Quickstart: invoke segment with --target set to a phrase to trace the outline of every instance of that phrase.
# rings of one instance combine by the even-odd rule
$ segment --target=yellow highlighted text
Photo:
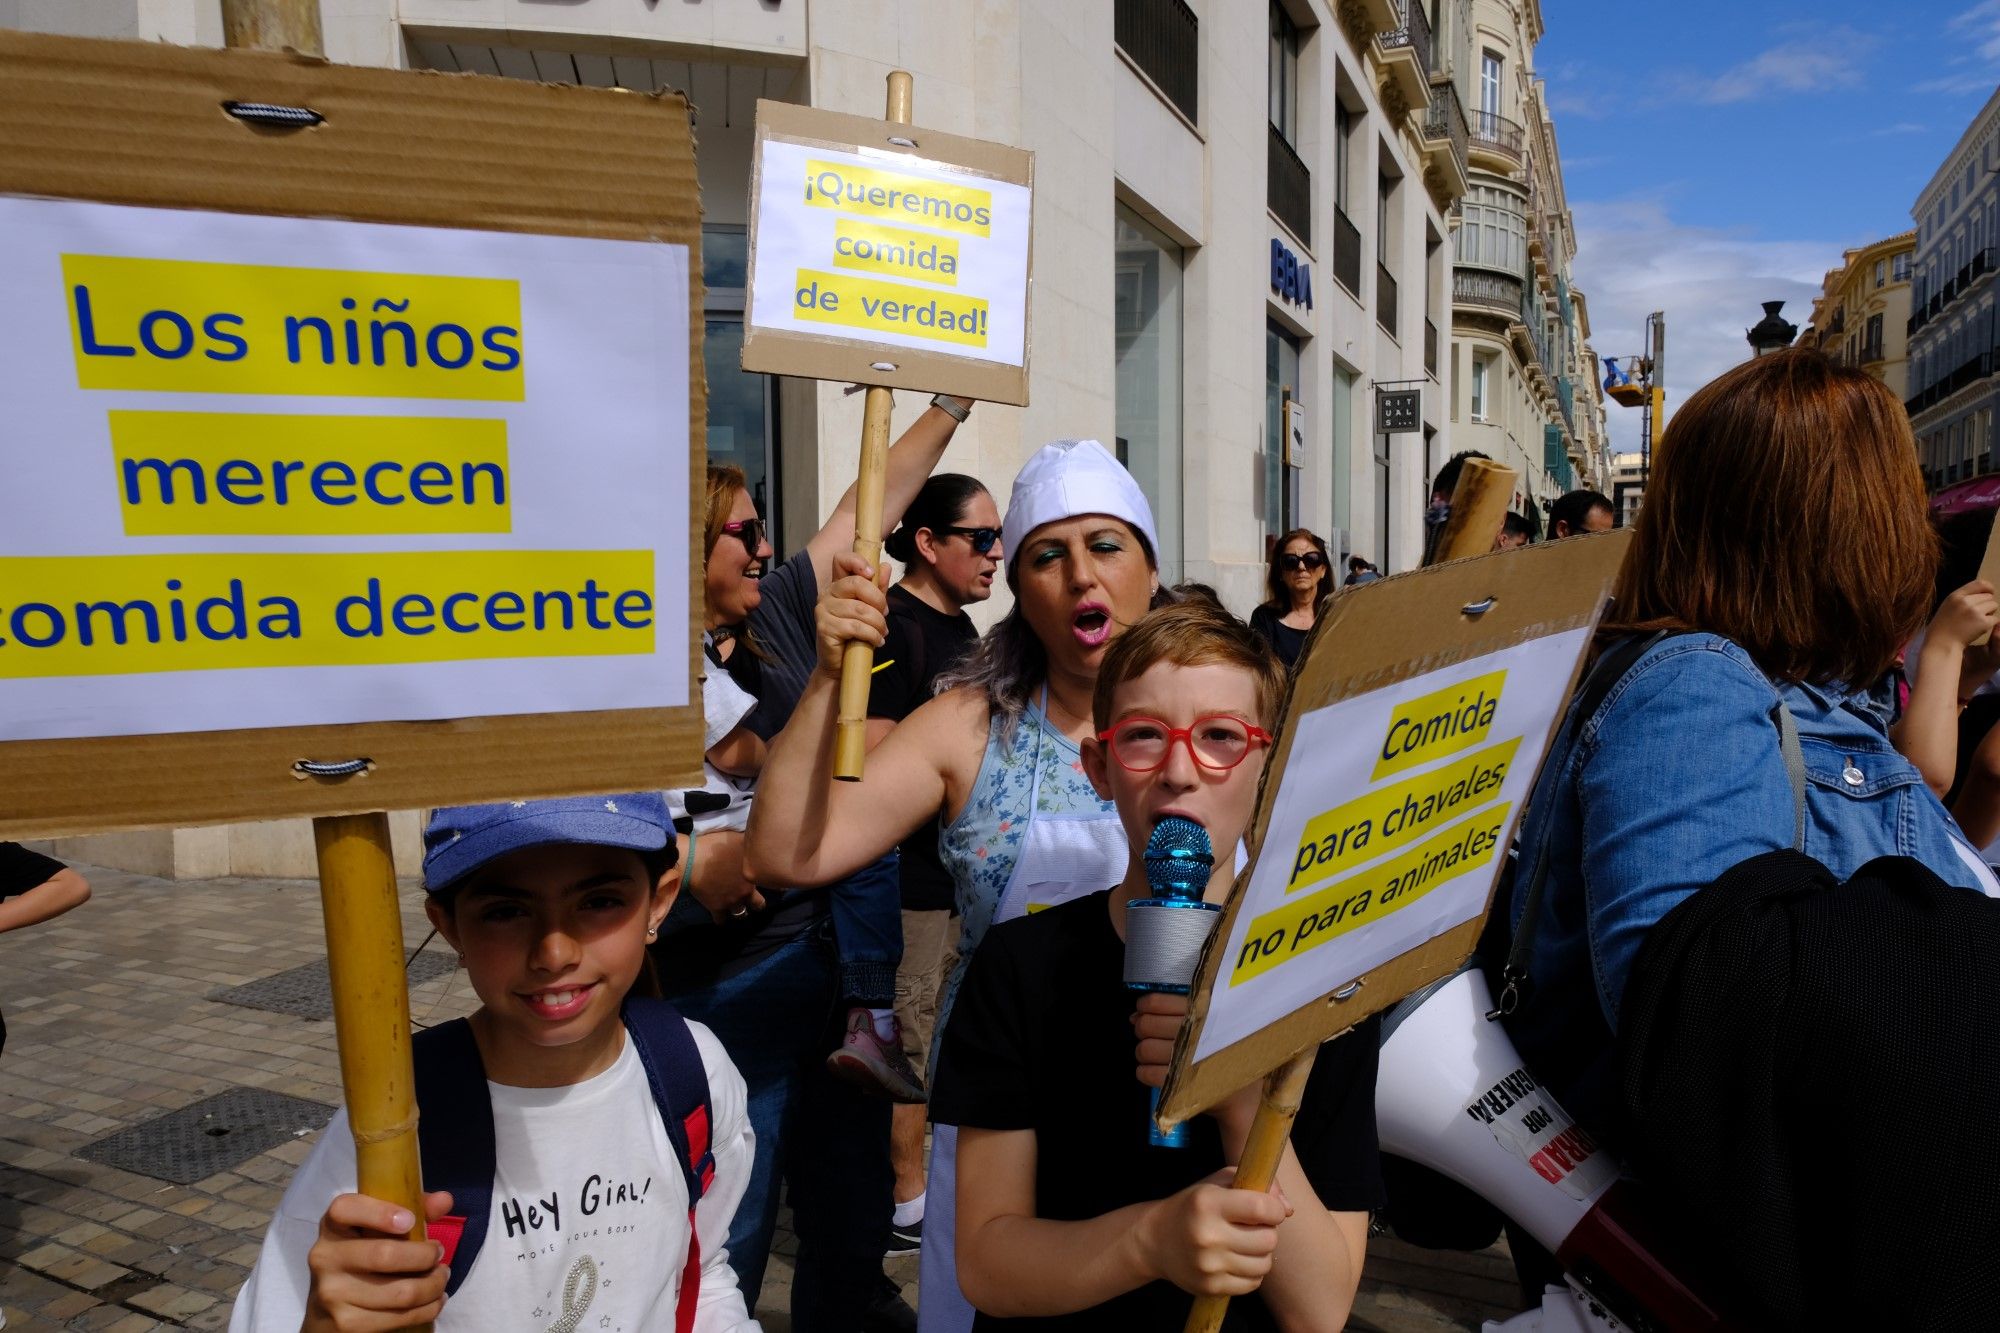
[[[1258,917],[1250,923],[1245,943],[1232,964],[1229,984],[1234,985],[1263,974],[1332,939],[1379,920],[1417,900],[1438,885],[1491,863],[1499,847],[1512,805],[1504,802],[1455,824],[1402,855]]]
[[[274,667],[337,666],[517,658],[649,654],[655,647],[654,553],[641,550],[587,551],[486,550],[445,552],[204,554],[0,558],[0,679]]]
[[[1472,754],[1456,762],[1358,798],[1309,820],[1297,851],[1287,892],[1295,892],[1417,840],[1427,833],[1497,797],[1521,740],[1517,737]]]
[[[992,193],[986,189],[938,182],[893,171],[810,159],[806,165],[805,202],[810,206],[983,237],[989,236],[992,217]]]
[[[1490,733],[1508,673],[1502,669],[1405,702],[1394,709],[1370,781],[1415,767],[1483,743]]]
[[[975,297],[877,280],[801,268],[797,273],[794,296],[795,315],[798,319],[970,346],[986,347],[988,335],[988,302]]]
[[[429,533],[502,533],[512,530],[505,422],[498,419],[324,416],[112,410],[109,417],[118,492],[126,535],[327,535]]]
[[[519,284],[513,280],[67,254],[61,259],[80,388],[91,389],[508,401],[524,399],[523,342]]]
[[[953,238],[906,231],[845,218],[836,219],[833,263],[835,267],[906,277],[948,285],[956,285],[959,266],[959,245]]]

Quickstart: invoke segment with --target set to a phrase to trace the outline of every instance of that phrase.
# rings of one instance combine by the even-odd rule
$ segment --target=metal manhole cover
[[[309,1019],[330,1020],[334,1014],[327,963],[322,959],[232,988],[212,992],[207,998],[248,1008],[293,1015]],[[415,986],[451,972],[456,964],[447,952],[418,953],[406,966],[408,985]]]
[[[175,1111],[110,1134],[75,1151],[75,1157],[182,1186],[199,1182],[309,1131],[325,1127],[335,1109],[318,1102],[256,1088],[233,1088]]]

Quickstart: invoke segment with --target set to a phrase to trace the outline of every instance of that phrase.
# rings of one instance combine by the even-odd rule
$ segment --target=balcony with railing
[[[1906,410],[1913,417],[1951,396],[1960,390],[1985,378],[1994,372],[1994,355],[1991,351],[1980,353],[1928,386],[1906,401]]]
[[[1399,313],[1397,281],[1386,265],[1378,262],[1377,269],[1377,296],[1376,309],[1378,324],[1394,338],[1400,340],[1398,317]]]
[[[1267,201],[1270,211],[1305,245],[1310,246],[1311,230],[1311,179],[1309,170],[1277,126],[1267,124]]]
[[[1384,70],[1392,85],[1410,111],[1421,113],[1428,103],[1430,78],[1436,67],[1432,35],[1423,0],[1399,0],[1400,12],[1398,25],[1377,38]]]
[[[1881,362],[1886,359],[1885,346],[1879,342],[1866,342],[1860,349],[1858,360],[1861,365],[1867,365]]]
[[[1185,0],[1114,0],[1114,41],[1130,60],[1189,122],[1197,122],[1198,88],[1199,20]]]
[[[1976,252],[1958,272],[1925,300],[1920,290],[1916,296],[1918,307],[1906,325],[1907,332],[1913,334],[1939,315],[1957,299],[1971,289],[1981,277],[2000,268],[2000,251],[1991,246]]]
[[[1453,270],[1453,300],[1455,305],[1476,306],[1511,316],[1519,315],[1523,299],[1523,283],[1519,276],[1498,271],[1458,267]]]
[[[1519,171],[1525,161],[1525,131],[1521,125],[1495,113],[1479,110],[1469,113],[1469,152],[1472,164],[1507,175]]]
[[[1446,77],[1432,82],[1424,123],[1424,141],[1427,166],[1435,169],[1446,185],[1447,205],[1464,196],[1469,185],[1468,170],[1469,129],[1463,105],[1455,85]]]
[[[1360,231],[1337,204],[1334,209],[1333,232],[1333,266],[1335,278],[1356,300],[1360,301],[1360,282],[1362,243]]]

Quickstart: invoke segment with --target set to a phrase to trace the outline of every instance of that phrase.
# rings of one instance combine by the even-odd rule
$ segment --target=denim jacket
[[[1798,823],[1795,789],[1786,773],[1773,709],[1781,698],[1795,718],[1806,768],[1804,850],[1844,882],[1864,863],[1886,854],[1915,857],[1949,883],[1986,887],[1966,858],[1977,858],[1914,766],[1893,749],[1887,734],[1886,701],[1832,687],[1772,683],[1739,645],[1718,635],[1686,634],[1663,639],[1643,654],[1589,719],[1570,718],[1544,765],[1523,823],[1511,918],[1519,931],[1531,861],[1544,836],[1549,839],[1548,869],[1532,952],[1527,1004],[1508,1026],[1525,1055],[1558,1088],[1592,1059],[1616,1028],[1627,978],[1649,928],[1682,901],[1752,855],[1792,847]]]

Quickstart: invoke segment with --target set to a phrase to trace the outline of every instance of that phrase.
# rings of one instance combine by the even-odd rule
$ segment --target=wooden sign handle
[[[1274,1181],[1319,1048],[1312,1046],[1271,1073],[1265,1080],[1262,1096],[1238,1164],[1232,1188],[1267,1192]],[[1222,1326],[1230,1299],[1225,1296],[1199,1296],[1194,1300],[1183,1333],[1218,1333]]]
[[[892,398],[888,387],[868,387],[865,398],[860,466],[856,489],[855,535],[852,550],[875,567],[881,561],[883,517]],[[849,642],[844,647],[838,698],[833,771],[836,780],[859,781],[865,766],[867,710],[873,671],[873,647],[865,643]],[[907,125],[912,119],[913,83],[910,73],[898,70],[887,75],[886,120]]]
[[[405,957],[388,817],[381,812],[314,819],[329,972],[344,1093],[357,1156],[357,1187],[361,1193],[405,1207],[415,1219],[409,1239],[422,1241],[427,1235],[421,1178]],[[319,0],[221,0],[226,45],[231,48],[292,50],[308,56],[324,56]],[[429,1323],[416,1326],[417,1333],[429,1333]]]
[[[1450,512],[1433,557],[1433,563],[1487,554],[1494,549],[1518,475],[1513,469],[1486,459],[1465,459],[1450,504]]]

